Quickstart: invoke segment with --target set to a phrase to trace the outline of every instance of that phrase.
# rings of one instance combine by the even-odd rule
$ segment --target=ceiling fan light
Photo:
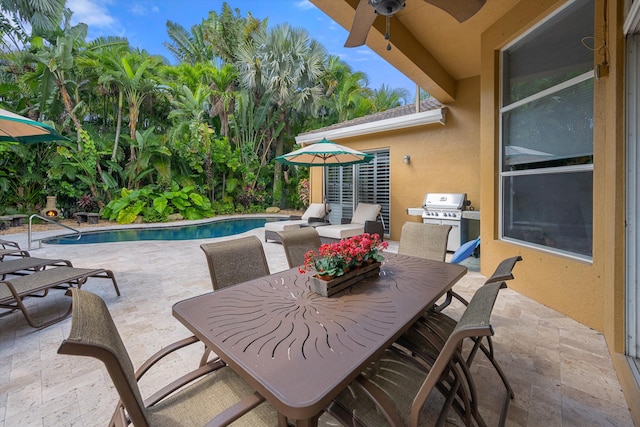
[[[386,16],[390,16],[394,14],[399,10],[405,7],[405,0],[369,0],[369,4],[374,8],[377,14]]]

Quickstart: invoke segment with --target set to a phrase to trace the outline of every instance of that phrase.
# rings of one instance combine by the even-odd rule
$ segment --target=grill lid
[[[463,210],[466,204],[466,193],[427,193],[424,198],[423,207],[426,210]]]

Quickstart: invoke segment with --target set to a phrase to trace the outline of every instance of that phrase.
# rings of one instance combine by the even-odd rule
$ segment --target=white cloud
[[[133,14],[142,16],[146,15],[148,11],[146,7],[144,5],[140,4],[133,4],[135,5],[131,6],[130,10]]]
[[[151,13],[158,13],[160,10],[157,5],[151,5],[150,7],[148,2],[135,2],[129,9],[132,13],[136,15],[145,16]]]
[[[302,10],[308,10],[313,9],[316,7],[308,0],[302,0],[294,2],[294,5],[297,9]]]
[[[72,22],[81,22],[86,24],[90,27],[105,28],[110,28],[114,25],[116,21],[110,14],[106,6],[109,2],[100,0],[68,0],[66,5],[74,12],[72,18]]]

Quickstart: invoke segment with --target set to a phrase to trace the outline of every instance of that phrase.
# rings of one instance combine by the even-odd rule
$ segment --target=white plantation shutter
[[[390,157],[388,149],[383,151],[375,152],[375,157],[370,163],[358,165],[359,173],[359,177],[357,191],[359,202],[381,205],[381,213],[385,226],[385,233],[388,234],[390,199]]]
[[[357,203],[361,202],[381,205],[382,209],[381,213],[385,224],[385,234],[389,233],[390,183],[390,158],[389,149],[375,151],[366,151],[375,156],[371,163],[342,167],[329,167],[327,171],[327,197],[331,210],[329,217],[331,223],[339,224],[342,218],[350,219]]]

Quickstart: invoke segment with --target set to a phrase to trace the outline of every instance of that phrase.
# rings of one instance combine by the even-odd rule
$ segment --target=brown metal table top
[[[285,416],[292,420],[313,424],[324,407],[384,349],[390,345],[429,307],[466,274],[466,268],[459,265],[387,253],[379,277],[369,278],[334,296],[326,297],[311,292],[307,283],[308,276],[291,269],[179,302],[173,306],[173,315],[206,344]]]

